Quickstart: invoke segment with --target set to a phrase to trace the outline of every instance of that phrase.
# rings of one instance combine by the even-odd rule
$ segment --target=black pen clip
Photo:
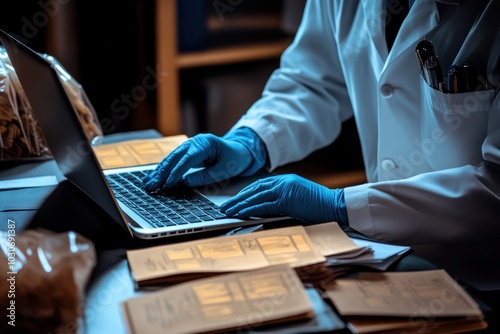
[[[427,79],[428,84],[433,88],[444,92],[444,83],[443,74],[439,60],[437,56],[432,55],[425,61],[425,72]]]
[[[467,62],[462,65],[464,76],[464,81],[466,86],[465,91],[470,92],[474,91],[479,90],[479,83],[476,72],[474,64],[471,62]]]
[[[427,61],[431,56],[435,55],[434,47],[431,41],[424,39],[418,43],[416,48],[415,51],[417,55],[417,58],[420,69],[422,75],[426,81],[430,84],[427,80],[426,65],[425,65]]]
[[[461,93],[466,91],[466,88],[464,84],[464,79],[462,67],[461,67],[457,65],[452,65],[449,69],[447,73],[447,84],[446,89],[447,93],[455,94],[456,93]]]

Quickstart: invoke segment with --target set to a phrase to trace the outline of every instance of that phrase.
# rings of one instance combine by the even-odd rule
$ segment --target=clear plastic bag
[[[6,160],[47,157],[52,157],[42,131],[38,124],[36,117],[28,101],[4,47],[0,47],[0,160]],[[74,79],[54,57],[44,54],[43,56],[52,63],[57,70],[68,95],[84,126],[87,136],[93,145],[101,144],[103,137],[103,132],[96,113],[82,86]]]
[[[0,231],[0,261],[3,265],[4,270],[0,271],[0,315],[3,320],[0,324],[0,333],[76,333],[82,330],[84,321],[83,309],[85,288],[91,273],[96,263],[96,255],[93,243],[80,235],[73,232],[57,233],[44,230],[26,230],[16,234],[13,221],[12,227],[5,231]]]
[[[8,160],[20,158],[51,156],[44,137],[42,131],[39,126],[28,103],[13,67],[4,48],[0,47],[0,160]]]
[[[60,63],[57,59],[50,55],[44,54],[43,56],[53,64],[58,72],[65,88],[76,111],[80,118],[87,136],[92,144],[95,145],[102,143],[103,137],[103,132],[97,117],[97,115],[89,99],[80,83],[75,80]]]

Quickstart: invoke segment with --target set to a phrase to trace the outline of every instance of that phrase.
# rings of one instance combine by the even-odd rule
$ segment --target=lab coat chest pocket
[[[486,136],[489,110],[494,96],[494,90],[479,91],[454,94],[448,94],[431,88],[421,76],[420,81],[421,145],[422,152],[431,168],[438,170],[479,163],[482,159],[481,146]]]

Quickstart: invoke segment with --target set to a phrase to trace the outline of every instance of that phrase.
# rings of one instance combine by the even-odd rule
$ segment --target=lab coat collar
[[[378,53],[383,64],[387,58],[388,49],[387,48],[385,38],[385,24],[386,4],[386,0],[363,0],[362,3],[366,19],[366,23],[369,34]]]
[[[436,4],[436,0],[417,0],[413,5],[407,18],[403,23],[389,55],[385,35],[385,16],[387,12],[386,3],[387,0],[364,0],[362,3],[366,17],[368,30],[374,45],[379,55],[382,62],[386,64],[390,61],[396,58],[424,37],[428,33],[438,26],[439,20],[439,15]],[[458,2],[457,0],[440,0],[438,1]]]
[[[427,34],[438,26],[439,22],[439,14],[436,2],[438,1],[430,0],[417,0],[412,7],[407,17],[403,22],[387,60],[386,64],[392,61],[398,57],[421,40],[424,39]]]

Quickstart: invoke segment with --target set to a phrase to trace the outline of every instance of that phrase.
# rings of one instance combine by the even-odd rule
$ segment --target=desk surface
[[[146,293],[148,291],[136,291],[128,267],[124,250],[114,250],[101,253],[99,257],[99,266],[96,270],[100,272],[94,276],[88,288],[85,306],[85,320],[80,332],[92,334],[103,333],[126,334],[127,330],[121,310],[121,302],[133,297]],[[323,299],[315,289],[309,286],[306,290],[314,306],[316,318],[306,322],[302,322],[300,326],[292,324],[284,324],[270,328],[245,331],[249,334],[292,333],[299,333],[298,327],[301,333],[346,332],[345,325],[341,319]]]
[[[148,292],[136,290],[127,262],[125,249],[104,250],[98,253],[98,261],[88,286],[85,303],[85,316],[84,327],[80,329],[80,334],[87,333],[91,334],[100,333],[127,333],[121,308],[121,302]],[[350,333],[344,326],[334,309],[317,294],[318,297],[311,297],[316,310],[320,309],[320,316],[314,325],[301,326],[302,331],[297,330],[287,324],[288,328],[274,331],[256,329],[253,334],[292,333],[319,333],[318,327],[329,330],[325,332]],[[389,268],[388,271],[411,271],[437,269],[433,264],[412,254],[403,257]],[[493,313],[487,313],[487,320],[490,326],[488,330],[479,333],[498,333],[498,320]],[[482,298],[479,302],[483,309],[488,310],[488,306],[484,305]],[[492,294],[487,302],[492,302],[496,297]],[[311,286],[307,290],[310,295]],[[477,299],[477,295],[471,295]]]
[[[138,243],[122,232],[115,237],[115,233],[119,233],[116,224],[105,226],[109,233],[94,240],[99,251],[99,257],[98,264],[88,287],[85,306],[86,314],[86,333],[126,333],[120,310],[120,302],[139,293],[135,291],[126,261],[124,247],[129,248],[152,246],[153,244]],[[68,193],[51,186],[45,187],[0,192],[0,214],[3,220],[5,215],[11,216],[17,214],[20,220],[31,221],[34,215],[38,216],[42,222],[50,221],[59,227],[68,228],[67,222],[75,219],[75,213],[82,213],[81,219],[87,223],[105,219],[98,212],[98,208],[92,210],[92,203],[82,202],[81,198],[67,196]],[[47,170],[52,171],[57,174],[53,161],[20,164],[16,163],[0,163],[0,179],[4,177],[14,177],[20,175],[47,174]],[[481,300],[486,300],[489,306],[493,307],[496,313],[491,313],[489,321],[491,332],[495,333],[499,332],[500,293],[496,292],[481,293],[470,289],[472,296],[480,296]],[[407,255],[390,270],[418,270],[434,268],[430,263],[413,255]],[[149,138],[157,132],[153,131],[142,131],[134,134],[134,138]],[[117,134],[109,137],[108,142],[123,140],[124,134]],[[37,210],[43,202],[46,210]],[[184,239],[180,237],[176,242]]]
[[[115,262],[107,258],[101,258],[100,261],[106,262],[109,267],[103,272],[98,275],[89,286],[84,309],[85,317],[84,327],[81,333],[87,333],[91,334],[98,333],[127,333],[120,307],[121,302],[132,297],[141,294],[134,290],[134,286],[128,268],[125,257],[120,259],[120,254],[125,252],[117,250]]]
[[[82,334],[87,333],[91,334],[100,333],[128,333],[126,328],[120,306],[122,301],[148,292],[135,290],[134,282],[127,264],[125,249],[116,249],[98,252],[98,262],[88,285],[85,306],[85,326],[82,330]],[[267,329],[262,331],[258,329],[247,332],[257,334],[280,333],[319,333],[323,332],[350,333],[332,307],[317,294],[312,294],[313,287],[309,287],[308,292],[314,305],[315,311],[320,316],[312,323],[302,324],[301,331],[288,325],[275,326],[273,330]],[[389,270],[394,271],[422,270],[437,269],[433,264],[413,255],[409,254],[394,264]]]

